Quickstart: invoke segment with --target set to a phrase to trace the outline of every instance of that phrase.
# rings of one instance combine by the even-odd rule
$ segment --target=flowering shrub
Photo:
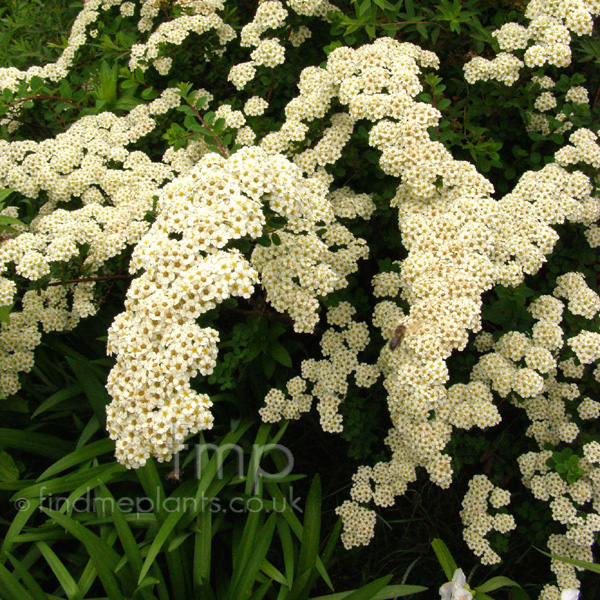
[[[549,503],[553,530],[544,541],[553,555],[590,562],[600,523],[600,443],[596,423],[600,413],[600,346],[597,248],[600,244],[598,92],[586,84],[586,55],[598,56],[593,21],[600,11],[596,2],[532,0],[522,13],[504,12],[488,27],[456,2],[417,14],[412,2],[404,2],[406,14],[384,0],[356,2],[354,19],[348,4],[321,0],[264,0],[250,10],[220,0],[85,0],[58,61],[26,69],[0,68],[0,185],[10,202],[0,213],[11,222],[1,244],[0,395],[17,395],[45,334],[72,330],[107,304],[118,309],[108,330],[107,353],[116,357],[107,384],[106,426],[118,461],[129,469],[173,459],[191,435],[214,427],[214,402],[240,364],[261,356],[264,379],[255,385],[251,411],[267,423],[297,419],[316,405],[322,429],[354,441],[371,434],[388,448],[375,457],[368,446],[354,454],[370,464],[357,467],[348,496],[339,507],[345,548],[369,544],[375,533],[377,510],[393,506],[423,472],[439,488],[449,489],[458,470],[450,449],[462,433],[504,427],[505,411],[514,411],[521,425],[518,456],[512,466],[533,499]],[[507,488],[488,473],[473,474],[461,510],[464,542],[485,565],[502,560],[496,536],[516,529],[519,513]],[[260,350],[222,356],[220,344],[235,345],[227,310],[263,319],[289,324],[285,331],[318,336],[318,348],[307,343],[305,355],[272,339]],[[475,41],[445,86],[446,58],[436,40],[462,31],[470,23],[465,39]],[[557,600],[563,590],[580,588],[576,566],[552,558],[553,581],[541,589],[541,600]],[[105,53],[95,72],[87,72],[82,57],[100,47]],[[467,92],[498,99],[498,109],[460,97]],[[506,128],[498,111],[521,118]],[[373,410],[380,410],[373,426],[363,427]],[[512,142],[511,158],[498,151]],[[360,416],[352,426],[351,404]],[[289,370],[274,375],[276,363]]]

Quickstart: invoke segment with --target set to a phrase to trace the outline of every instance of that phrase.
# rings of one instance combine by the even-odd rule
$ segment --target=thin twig
[[[9,104],[20,104],[32,100],[55,100],[64,102],[76,107],[79,106],[76,102],[63,98],[59,96],[40,94],[40,95],[23,98]]]
[[[91,277],[76,279],[66,280],[55,282],[49,283],[47,287],[62,285],[82,283],[115,280],[124,280],[133,278],[131,275],[113,275],[111,276],[103,276]]]
[[[596,93],[593,104],[592,106],[594,107],[600,98],[600,86],[599,86]]]
[[[217,136],[213,131],[206,123],[202,117],[197,109],[191,103],[189,105],[195,113],[202,124],[212,135],[215,141],[217,146],[224,157],[227,158],[229,157],[228,153],[225,148],[221,145]]]

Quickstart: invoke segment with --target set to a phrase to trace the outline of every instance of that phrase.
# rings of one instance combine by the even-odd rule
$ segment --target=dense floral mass
[[[307,25],[295,26],[300,16],[322,23],[340,10],[325,0],[265,0],[238,33],[249,60],[234,65],[222,78],[242,98],[243,111],[222,102],[213,112],[235,136],[235,151],[194,138],[180,148],[169,147],[159,160],[138,143],[191,98],[192,110],[214,104],[213,90],[166,87],[153,101],[135,106],[124,117],[108,112],[83,116],[58,136],[41,141],[0,141],[0,186],[38,203],[37,215],[26,225],[17,225],[0,246],[0,306],[16,305],[0,329],[0,394],[5,397],[19,391],[19,374],[30,371],[43,333],[69,330],[98,311],[101,302],[100,283],[115,258],[130,250],[130,283],[122,309],[108,331],[107,352],[117,358],[108,380],[107,428],[120,462],[130,468],[142,467],[150,457],[168,462],[191,434],[213,427],[212,398],[196,381],[212,374],[219,360],[220,323],[205,320],[230,298],[251,299],[260,292],[271,309],[291,320],[295,333],[318,333],[321,356],[306,358],[284,389],[270,389],[258,414],[265,423],[298,418],[315,404],[324,432],[340,433],[345,428],[341,408],[351,388],[381,387],[389,413],[388,460],[358,467],[347,498],[337,510],[344,523],[342,539],[346,548],[368,544],[375,533],[376,507],[391,507],[424,470],[433,483],[445,489],[453,483],[452,457],[446,450],[457,430],[487,429],[501,424],[503,401],[523,411],[530,423],[525,433],[535,448],[517,459],[522,482],[535,499],[547,502],[563,533],[549,535],[550,553],[591,562],[595,536],[600,532],[600,443],[584,442],[580,477],[568,482],[550,467],[553,446],[574,444],[586,424],[600,418],[600,401],[588,390],[600,384],[600,297],[582,272],[560,272],[552,295],[536,295],[526,308],[534,323],[530,331],[513,330],[497,335],[483,328],[483,295],[499,287],[514,289],[543,268],[560,239],[556,226],[581,226],[590,248],[600,248],[600,200],[597,193],[600,147],[596,131],[573,125],[557,108],[556,82],[543,69],[571,64],[571,37],[591,34],[599,3],[532,0],[526,10],[527,26],[509,22],[493,33],[501,52],[494,58],[474,57],[463,69],[467,83],[495,80],[511,87],[524,75],[536,94],[525,128],[544,135],[568,132],[568,142],[538,170],[525,172],[507,194],[498,195],[491,181],[431,136],[444,116],[432,103],[420,100],[425,81],[441,64],[432,51],[384,36],[357,48],[342,46],[331,49],[324,64],[304,67],[278,126],[258,137],[254,130],[269,110],[270,95],[246,90],[265,69],[276,71],[313,34]],[[0,89],[16,92],[23,83],[64,80],[102,14],[118,6],[121,16],[136,19],[141,41],[130,49],[129,70],[171,74],[173,50],[191,36],[216,36],[194,60],[218,61],[238,34],[226,20],[226,3],[215,0],[176,0],[180,16],[161,23],[159,1],[87,0],[73,27],[66,49],[56,63],[28,69],[0,68]],[[377,208],[373,198],[335,177],[332,168],[352,144],[359,125],[367,130],[368,145],[378,152],[380,170],[395,183],[391,207],[405,257],[393,256],[371,279],[370,295],[376,301],[369,321],[357,317],[357,308],[341,297],[370,255],[367,226]],[[460,511],[466,545],[487,566],[502,560],[487,534],[515,529],[509,492],[480,473],[471,480]],[[577,568],[552,558],[556,582],[543,588],[541,600],[555,600],[562,590],[578,588]],[[452,384],[448,361],[471,342],[480,355],[467,381]],[[590,99],[585,86],[571,86],[559,101],[588,106]],[[22,125],[17,105],[4,120],[11,133]],[[377,344],[378,358],[370,363],[364,351]],[[11,206],[0,214],[14,218],[24,216]],[[64,268],[72,277],[56,276]]]

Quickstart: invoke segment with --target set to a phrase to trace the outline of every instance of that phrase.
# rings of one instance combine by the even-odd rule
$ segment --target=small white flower
[[[580,592],[575,589],[570,588],[563,590],[561,596],[561,600],[578,600],[580,595]]]
[[[439,588],[441,600],[472,600],[473,596],[471,592],[466,587],[466,578],[462,569],[457,569],[453,576],[452,582],[448,582]],[[570,597],[565,600],[572,600]]]

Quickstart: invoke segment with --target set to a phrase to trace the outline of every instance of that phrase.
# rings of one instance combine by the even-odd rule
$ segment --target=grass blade
[[[50,547],[45,542],[37,542],[37,546],[56,577],[69,600],[83,600],[83,595],[77,584],[66,567]]]
[[[41,474],[37,481],[45,479],[78,464],[101,455],[114,452],[115,444],[111,439],[105,438],[78,449],[59,460]]]
[[[110,403],[111,399],[106,389],[96,374],[95,369],[86,361],[75,359],[67,356],[66,359],[71,369],[75,375],[81,387],[89,401],[95,414],[103,429],[106,425],[106,406]]]
[[[82,387],[78,384],[74,384],[53,394],[40,404],[36,410],[32,413],[32,419],[63,402],[76,396],[82,394]]]
[[[441,539],[437,538],[430,543],[448,580],[451,581],[456,570],[457,570],[457,566],[449,550],[444,542]]]
[[[201,594],[200,590],[203,586],[208,584],[210,579],[211,557],[212,535],[212,514],[209,508],[205,507],[199,515],[197,519],[197,530],[195,535],[194,558],[194,590],[197,595]]]
[[[54,459],[60,459],[72,450],[72,445],[61,439],[51,435],[30,431],[24,431],[4,428],[0,428],[0,441],[3,448],[14,448],[31,453]]]
[[[2,597],[11,600],[32,600],[34,599],[13,574],[4,566],[0,564],[0,593]]]
[[[521,587],[518,583],[506,577],[502,576],[498,576],[490,579],[479,586],[476,587],[477,592],[487,593],[488,592],[494,591],[503,587]]]
[[[392,600],[396,598],[413,595],[427,590],[427,588],[423,586],[407,585],[394,585],[384,587],[383,589],[371,596],[366,597],[372,600]],[[344,592],[311,598],[310,600],[351,600],[351,595],[357,591],[347,591]]]
[[[295,555],[293,542],[289,526],[285,519],[281,518],[277,520],[277,526],[282,547],[286,579],[287,579],[290,589],[293,585],[294,575]]]
[[[8,558],[17,574],[21,579],[23,583],[27,588],[34,600],[47,600],[46,595],[36,580],[22,563],[10,554],[7,553]]]
[[[274,531],[277,515],[273,513],[267,520],[257,537],[253,552],[248,561],[244,566],[242,575],[238,578],[238,582],[233,591],[229,596],[230,600],[246,600],[250,597],[258,575],[270,547]]]
[[[114,575],[114,570],[120,559],[119,555],[96,535],[74,520],[58,512],[44,508],[40,509],[56,522],[63,527],[84,545],[94,565],[106,592],[112,600],[124,600],[118,583]]]

